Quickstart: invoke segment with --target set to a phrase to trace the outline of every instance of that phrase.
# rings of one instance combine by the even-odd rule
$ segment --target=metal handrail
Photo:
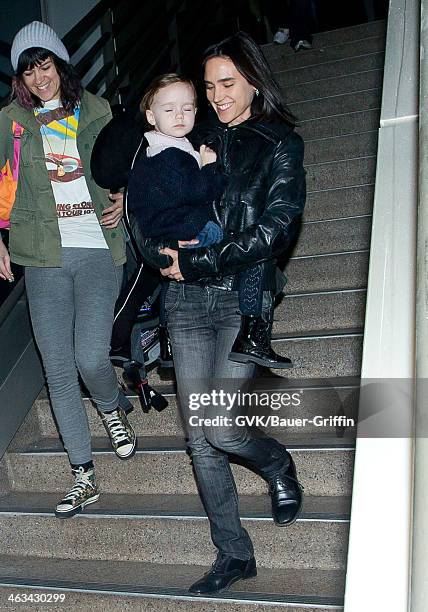
[[[113,9],[119,4],[121,0],[100,0],[100,2],[71,29],[62,39],[62,41],[71,55],[72,55],[78,50],[81,45],[83,40],[87,38],[95,29],[99,25],[100,21],[107,11]]]
[[[11,79],[10,75],[7,74],[0,70],[0,81],[6,85],[10,85],[10,79]]]
[[[25,293],[25,289],[24,278],[20,278],[16,285],[11,292],[3,302],[0,306],[0,326],[1,326],[15,306]]]
[[[7,58],[9,57],[11,49],[11,45],[1,40],[0,41],[0,55],[1,55]]]
[[[92,47],[76,65],[79,76],[83,79],[92,67],[94,60],[110,46],[109,58],[85,87],[93,93],[97,93],[104,82],[106,86],[103,96],[111,101],[120,87],[127,81],[128,75],[137,69],[143,50],[145,62],[147,58],[146,48],[149,46],[149,57],[144,71],[138,80],[141,89],[151,77],[156,67],[167,55],[171,55],[170,69],[176,69],[180,63],[186,63],[191,57],[195,43],[199,38],[199,32],[186,32],[179,50],[179,61],[172,59],[173,50],[177,47],[177,40],[160,40],[153,35],[157,25],[163,26],[166,34],[178,12],[182,9],[186,9],[187,13],[191,13],[192,3],[184,0],[176,0],[169,3],[165,2],[163,11],[158,10],[159,4],[154,1],[150,3],[144,3],[133,12],[125,12],[118,20],[112,19],[115,9],[119,8],[124,0],[101,0],[98,4],[73,27],[62,39],[70,54],[76,53],[84,42],[106,19],[110,24],[110,31],[104,31]],[[114,41],[122,32],[140,17],[147,14],[153,7],[153,19],[146,19],[150,26],[136,32],[127,43],[127,49],[117,50]],[[215,15],[217,3],[213,2],[210,6],[212,11],[205,11],[203,17],[205,23]],[[0,42],[0,52],[8,56],[10,52],[10,45]],[[0,81],[6,84],[10,84],[10,77],[0,70]],[[0,99],[0,107],[7,103],[8,97]],[[184,31],[186,22],[191,23],[189,18],[181,23]]]
[[[106,43],[110,40],[112,36],[110,32],[104,32],[99,39],[83,57],[76,65],[75,68],[78,74],[83,74],[87,73],[93,64],[93,61],[96,59],[103,49]]]

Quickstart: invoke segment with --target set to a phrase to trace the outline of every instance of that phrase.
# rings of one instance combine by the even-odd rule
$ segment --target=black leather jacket
[[[225,237],[219,244],[197,249],[179,249],[179,267],[186,282],[196,282],[225,289],[234,289],[234,274],[257,263],[264,262],[264,288],[268,290],[279,290],[276,280],[276,258],[288,249],[298,230],[306,198],[305,173],[303,166],[304,145],[301,137],[285,124],[275,123],[258,123],[252,119],[233,127],[218,125],[208,129],[194,145],[204,142],[216,151],[218,168],[226,177],[226,187],[220,201],[213,204],[216,219],[225,231]],[[168,266],[169,258],[159,254],[159,248],[172,245],[139,236],[142,255],[153,266],[159,268]]]

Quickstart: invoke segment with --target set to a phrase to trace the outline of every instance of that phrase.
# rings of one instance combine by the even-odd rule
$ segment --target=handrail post
[[[365,423],[358,424],[345,597],[345,612],[407,612],[409,604],[413,489],[413,445],[415,350],[416,252],[416,224],[418,169],[418,138],[419,0],[391,0],[388,21],[382,105],[378,149],[362,367],[362,390],[373,383],[389,392],[396,404],[376,406],[383,411],[384,424],[400,422],[400,431],[390,438],[387,429],[367,432],[368,438],[361,435]]]
[[[116,43],[114,37],[114,27],[113,29],[114,17],[113,10],[110,6],[100,20],[100,25],[102,33],[108,32],[111,36],[110,39],[104,47],[103,52],[104,64],[108,64],[109,62],[113,62],[113,65],[106,77],[105,83],[106,89],[118,74],[118,68],[116,62]],[[113,104],[119,101],[120,95],[116,92],[110,97],[110,103]]]
[[[170,22],[168,26],[168,38],[172,43],[170,53],[170,64],[174,69],[174,71],[179,72],[181,71],[180,53],[179,46],[179,37],[177,19],[177,14],[179,10],[175,11]],[[166,0],[165,13],[168,14],[170,10],[175,3],[175,0]]]
[[[428,605],[428,420],[427,397],[428,363],[428,202],[428,79],[427,75],[428,65],[428,0],[422,0],[421,4],[420,57],[420,94],[419,111],[420,115],[419,142],[419,195],[418,218],[417,261],[416,341],[416,426],[414,476],[414,503],[413,526],[411,612],[425,612]]]

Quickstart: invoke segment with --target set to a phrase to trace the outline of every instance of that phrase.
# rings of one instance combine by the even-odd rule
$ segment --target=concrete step
[[[381,100],[381,88],[375,88],[357,92],[334,95],[304,102],[295,102],[289,105],[290,109],[300,122],[306,120],[323,118],[343,114],[371,110],[380,108]]]
[[[343,332],[341,329],[336,335],[326,335],[324,331],[315,337],[310,336],[304,337],[288,338],[284,340],[274,340],[274,349],[281,355],[289,357],[293,363],[293,368],[275,371],[260,369],[260,375],[268,377],[277,376],[282,378],[303,379],[335,378],[352,376],[359,376],[361,367],[362,333]],[[175,384],[174,372],[170,369],[162,369],[156,368],[149,373],[149,383],[156,387],[166,384]]]
[[[314,292],[328,290],[355,289],[365,287],[367,283],[368,251],[351,253],[292,258],[287,265],[286,272],[288,280],[285,290],[286,295],[307,292]]]
[[[279,340],[273,343],[274,348],[279,354],[289,357],[293,363],[293,368],[289,370],[275,370],[275,375],[292,379],[307,379],[351,377],[360,375],[361,368],[362,334],[339,334],[335,336],[321,336],[314,338],[310,337],[283,341]]]
[[[319,191],[314,191],[307,193],[307,197],[304,214],[304,221],[323,220],[342,217],[371,214],[373,206],[374,192],[374,184],[363,185]]]
[[[342,43],[325,47],[316,47],[303,53],[290,53],[285,46],[283,54],[280,49],[278,54],[270,58],[269,62],[273,71],[276,72],[286,69],[294,69],[316,65],[320,65],[329,62],[340,60],[348,59],[378,52],[384,52],[385,48],[385,36],[371,37]]]
[[[306,171],[307,189],[309,192],[330,189],[335,189],[343,187],[354,186],[370,183],[374,181],[376,166],[376,156],[366,156],[352,159],[306,164]]]
[[[350,44],[375,37],[385,37],[386,31],[386,23],[383,19],[378,21],[372,22],[340,29],[317,33],[313,36],[313,49],[319,49],[342,44]],[[295,55],[294,51],[289,44],[283,45],[272,44],[263,45],[263,52],[268,61],[284,55]]]
[[[101,493],[124,493],[140,495],[149,494],[157,495],[196,494],[196,487],[189,458],[184,450],[184,441],[177,440],[173,449],[174,441],[159,439],[157,451],[153,445],[149,448],[149,440],[144,440],[144,446],[147,450],[138,451],[132,459],[126,462],[120,461],[111,450],[107,450],[108,442],[104,442],[104,450],[99,451],[94,446],[94,461]],[[296,463],[299,479],[305,488],[305,496],[349,496],[351,492],[354,451],[351,442],[336,440],[324,445],[288,445]],[[60,452],[60,446],[57,441],[57,451],[24,453],[8,453],[6,463],[13,491],[30,492],[38,492],[43,491],[63,494],[72,481],[69,464],[65,453]],[[232,468],[240,493],[246,495],[266,495],[267,485],[262,479],[244,467],[233,464]],[[164,448],[165,440],[169,447]]]
[[[313,141],[317,139],[330,139],[334,137],[345,136],[350,134],[356,138],[359,133],[371,134],[371,141],[367,148],[376,152],[377,132],[379,128],[380,112],[377,108],[376,110],[349,113],[313,120],[305,120],[297,127],[297,131],[301,134],[305,141]],[[330,159],[340,159],[340,154],[342,145],[339,141],[338,143],[332,143],[332,147],[337,147],[337,151],[335,155],[331,156],[334,151],[330,153]],[[370,154],[368,151],[363,149],[362,154]],[[348,145],[347,150],[352,152],[352,148]],[[360,150],[357,145],[356,151]],[[346,155],[351,157],[350,152]]]
[[[293,256],[305,256],[328,253],[362,250],[369,248],[371,231],[372,220],[372,216],[361,216],[324,221],[307,222],[303,224],[295,247],[293,250]]]
[[[325,79],[333,77],[339,77],[364,72],[375,69],[383,69],[384,63],[384,52],[374,52],[376,53],[363,54],[350,58],[341,59],[300,68],[290,69],[282,69],[276,72],[275,75],[281,87],[288,88],[310,81]]]
[[[318,293],[311,293],[296,295],[287,295],[275,309],[273,333],[279,335],[285,332],[290,334],[298,330],[302,332],[314,330],[347,329],[362,328],[364,324],[366,294],[365,290],[351,290],[349,291],[341,291]]]
[[[157,518],[206,518],[205,511],[198,495],[176,495],[172,496],[156,495],[103,494],[97,503],[87,506],[84,511],[85,515],[110,518],[114,517]],[[58,501],[57,493],[35,492],[26,493],[12,492],[6,496],[0,499],[0,515],[53,515],[53,509]],[[351,501],[349,497],[336,496],[332,497],[324,496],[313,497],[305,496],[302,511],[298,519],[300,522],[317,521],[349,522],[350,508]],[[269,496],[240,496],[240,517],[245,520],[256,520],[272,523],[270,500]]]
[[[383,79],[383,71],[380,67],[375,69],[359,71],[352,74],[345,74],[342,76],[333,76],[326,78],[319,76],[304,83],[300,83],[294,87],[290,87],[290,83],[285,78],[281,80],[281,89],[285,99],[290,104],[300,102],[307,102],[335,95],[344,94],[350,94],[368,89],[381,88]]]
[[[290,612],[325,612],[342,609],[345,577],[342,570],[289,569],[285,572],[261,567],[257,577],[234,584],[227,593],[207,598],[192,596],[188,591],[189,586],[208,570],[207,564],[210,559],[204,559],[204,566],[159,564],[124,561],[114,563],[102,560],[86,561],[44,558],[43,562],[36,556],[23,557],[10,555],[0,555],[0,584],[7,585],[0,593],[2,609],[17,609],[17,604],[9,604],[5,598],[12,593],[25,593],[25,586],[30,587],[30,592],[47,594],[65,594],[65,601],[59,605],[52,603],[45,604],[44,610],[64,611],[64,605],[71,610],[90,610],[94,612],[104,612],[130,610],[145,612],[153,611],[172,612],[179,610],[185,612],[247,612],[272,611],[280,608]],[[14,584],[20,589],[11,589]],[[34,602],[30,609],[36,609]]]
[[[353,119],[345,125],[340,119],[336,122],[333,120],[330,127],[322,118],[319,125],[311,121],[306,125],[301,126],[298,130],[305,140],[305,164],[313,164],[338,160],[354,159],[360,157],[377,154],[377,139],[378,135],[377,130],[357,133],[352,133],[353,128],[361,130],[361,124],[352,115],[344,115],[346,122],[350,116]],[[371,128],[377,123],[374,120],[371,126],[367,112],[360,115],[368,120],[367,129]],[[334,133],[336,126],[338,130],[350,129],[346,134],[342,134],[335,135]],[[326,130],[329,130],[331,135],[323,135]]]
[[[0,538],[1,550],[16,555],[25,553],[45,557],[55,556],[76,559],[108,560],[112,563],[118,561],[140,561],[150,563],[159,563],[203,565],[209,557],[215,558],[215,550],[210,541],[209,524],[207,520],[188,518],[184,519],[152,518],[99,517],[84,513],[75,520],[59,520],[53,516],[19,515],[0,515]],[[247,530],[257,551],[257,560],[260,567],[307,569],[311,568],[330,569],[344,569],[346,564],[348,524],[343,522],[315,521],[296,523],[288,529],[279,529],[270,521],[243,520],[243,525]],[[12,537],[15,532],[19,537]]]
[[[294,419],[306,418],[311,421],[317,416],[327,417],[343,413],[348,416],[356,414],[358,398],[358,387],[350,385],[307,388],[290,400],[284,395],[284,405],[274,403],[275,409],[273,413],[281,418]],[[146,448],[149,437],[184,437],[183,424],[178,412],[176,396],[170,393],[167,397],[170,406],[160,414],[153,410],[147,414],[142,413],[138,398],[134,396],[128,396],[135,409],[128,417],[140,439],[141,448]],[[32,413],[26,418],[38,421],[38,436],[30,439],[18,435],[13,450],[18,453],[20,449],[36,444],[43,447],[46,443],[45,438],[57,439],[58,434],[51,410],[50,404],[47,398],[41,398],[36,401]],[[301,438],[310,434],[318,437],[321,443],[324,436],[336,435],[337,430],[329,425],[322,427],[317,423],[306,423],[303,428],[298,422],[295,426],[291,421],[286,430],[287,435]],[[92,435],[96,437],[105,436],[105,431],[100,418],[90,401],[86,398],[85,403]],[[285,382],[281,386],[275,380],[275,398],[281,393],[294,393]],[[278,434],[278,426],[259,427],[274,436]],[[267,410],[254,408],[251,413],[265,414]],[[350,436],[350,431],[346,429],[346,435]]]

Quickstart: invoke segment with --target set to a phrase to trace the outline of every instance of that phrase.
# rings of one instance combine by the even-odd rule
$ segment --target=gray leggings
[[[116,267],[108,249],[62,248],[63,266],[58,268],[25,267],[26,287],[34,335],[43,360],[53,411],[71,464],[82,464],[91,460],[91,438],[86,411],[82,401],[78,378],[78,371],[100,412],[108,412],[117,408],[119,395],[117,378],[109,357],[110,344],[115,302],[119,292],[123,273],[122,266]]]

